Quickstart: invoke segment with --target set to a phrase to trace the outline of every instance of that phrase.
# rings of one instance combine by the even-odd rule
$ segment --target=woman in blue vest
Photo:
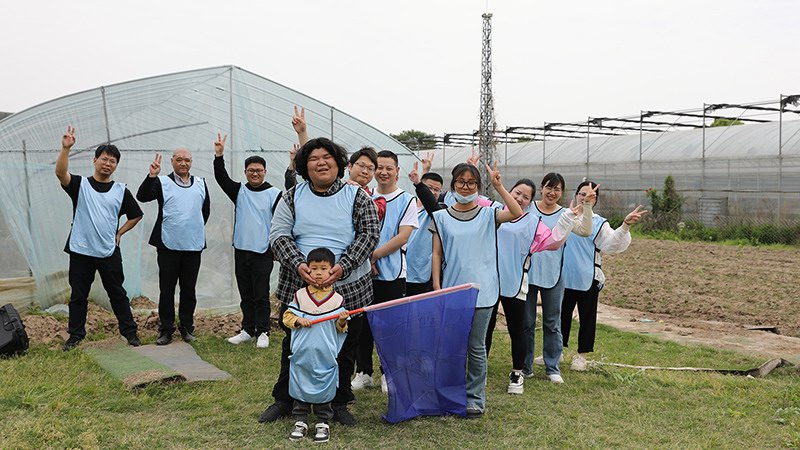
[[[476,202],[481,184],[481,178],[477,168],[465,163],[457,165],[452,172],[451,188],[458,203],[446,209],[434,212],[431,227],[433,233],[432,274],[433,289],[439,289],[471,282],[480,284],[480,289],[473,318],[468,347],[466,383],[467,397],[467,418],[480,418],[485,410],[485,385],[488,367],[486,355],[485,342],[490,316],[499,294],[498,252],[497,247],[497,228],[500,224],[517,219],[523,214],[520,206],[502,185],[500,173],[487,165],[490,181],[507,206],[506,211],[479,206]]]
[[[597,309],[599,292],[605,283],[605,276],[601,268],[600,252],[610,254],[621,253],[627,249],[631,241],[629,227],[638,221],[647,211],[640,205],[626,216],[621,226],[614,230],[603,217],[597,214],[592,214],[592,233],[589,237],[569,236],[564,254],[563,278],[565,287],[561,313],[561,327],[563,335],[563,346],[567,348],[569,338],[573,312],[577,304],[580,323],[578,338],[578,352],[572,359],[571,369],[578,371],[586,370],[586,354],[593,351],[595,338]],[[575,199],[580,202],[587,198],[594,197],[593,201],[584,205],[585,209],[590,210],[595,205],[599,196],[598,185],[590,181],[584,181],[577,187]]]
[[[559,364],[563,348],[562,343],[560,314],[564,288],[561,274],[564,246],[555,251],[532,254],[528,274],[528,290],[525,306],[525,332],[527,347],[523,367],[524,377],[533,377],[534,344],[536,321],[537,296],[541,293],[543,329],[543,357],[546,375],[552,383],[559,384],[565,382],[560,374]],[[530,214],[539,217],[544,224],[553,230],[566,210],[557,203],[561,200],[565,184],[564,178],[559,173],[549,173],[543,177],[540,190],[542,198],[532,204]],[[587,236],[591,233],[590,224],[585,215],[583,219],[573,231],[582,236]],[[582,215],[583,211],[578,205]]]

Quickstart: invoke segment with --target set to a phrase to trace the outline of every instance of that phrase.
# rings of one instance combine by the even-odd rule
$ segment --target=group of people
[[[245,159],[245,184],[230,179],[223,159],[226,136],[217,136],[213,171],[218,184],[235,205],[234,231],[235,271],[243,316],[241,332],[227,340],[235,345],[254,340],[259,348],[269,346],[269,277],[274,261],[280,262],[278,289],[280,326],[284,331],[279,376],[271,391],[274,401],[260,416],[259,422],[271,422],[292,414],[296,421],[289,438],[296,441],[307,436],[309,412],[314,411],[318,421],[313,439],[319,443],[330,439],[329,421],[353,426],[356,422],[347,405],[356,401],[353,391],[373,386],[373,337],[365,315],[349,316],[347,312],[367,305],[467,283],[478,283],[480,288],[469,338],[466,373],[467,418],[480,418],[486,409],[487,362],[499,305],[503,306],[511,342],[512,363],[507,393],[522,394],[524,378],[533,376],[537,297],[541,295],[545,373],[552,383],[564,383],[558,366],[568,341],[573,309],[578,306],[580,321],[578,353],[571,363],[574,370],[586,370],[585,354],[593,350],[598,294],[605,280],[599,254],[625,251],[630,242],[629,227],[646,212],[637,207],[616,230],[592,210],[599,195],[599,185],[586,180],[579,185],[568,209],[559,205],[567,185],[561,175],[549,172],[539,185],[540,199],[536,201],[536,183],[522,178],[507,192],[496,166],[485,165],[489,180],[481,180],[477,155],[453,168],[449,191],[443,193],[444,177],[431,171],[433,154],[422,159],[422,174],[416,162],[408,176],[416,188],[413,194],[398,188],[400,169],[396,153],[364,147],[351,154],[330,139],[308,137],[304,111],[296,109],[292,121],[299,143],[292,149],[283,192],[265,181],[266,163],[259,155]],[[95,150],[93,177],[84,178],[68,173],[69,150],[75,142],[74,129],[67,128],[55,172],[73,202],[74,220],[66,250],[70,255],[70,336],[63,349],[72,349],[85,337],[86,301],[95,270],[99,272],[119,322],[120,333],[134,346],[140,344],[124,288],[118,239],[142,218],[142,211],[125,185],[110,180],[121,156],[114,145],[102,145]],[[158,200],[159,212],[149,243],[157,249],[159,269],[159,345],[168,345],[176,328],[174,299],[176,283],[181,286],[177,328],[184,340],[194,341],[192,317],[196,303],[195,290],[210,202],[204,179],[190,175],[192,155],[184,148],[172,154],[173,174],[160,176],[161,157],[157,155],[136,195],[141,202]],[[502,202],[494,202],[478,194],[485,182],[491,183]],[[334,314],[337,319],[312,325],[313,319]],[[518,299],[527,272],[527,299]],[[383,390],[387,390],[385,376],[379,377]],[[119,228],[121,215],[128,220]]]

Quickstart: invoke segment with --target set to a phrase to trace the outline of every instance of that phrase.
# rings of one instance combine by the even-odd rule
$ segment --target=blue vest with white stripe
[[[294,210],[295,218],[292,230],[296,245],[305,258],[311,250],[322,247],[327,248],[333,252],[337,262],[356,237],[352,219],[354,203],[359,187],[345,184],[335,194],[328,196],[320,196],[313,192],[309,183],[305,182],[295,186],[294,201]],[[336,284],[345,284],[354,281],[370,272],[370,262],[368,258],[362,265],[352,271],[346,279],[340,280]]]
[[[530,253],[530,248],[535,236],[536,230],[541,219],[535,215],[528,213],[515,221],[501,224],[497,231],[499,272],[500,280],[500,295],[506,297],[514,297],[519,293],[522,283],[525,260]]]
[[[468,283],[479,283],[479,291],[476,308],[493,307],[498,300],[499,292],[498,254],[495,209],[480,207],[480,211],[472,220],[464,221],[452,217],[447,209],[434,212],[434,219],[443,250],[442,289]]]
[[[202,209],[206,194],[205,183],[203,178],[194,175],[192,185],[187,187],[180,186],[168,176],[159,176],[162,189],[163,197],[161,240],[168,249],[180,251],[202,251],[205,246],[205,223],[203,218]]]
[[[596,239],[600,230],[606,219],[601,216],[594,214],[592,218],[592,234],[586,237],[578,236],[573,233],[568,237],[567,242],[568,246],[564,251],[564,258],[563,275],[565,288],[580,291],[587,291],[590,289],[595,276],[595,254],[598,250],[595,244]]]
[[[431,218],[425,209],[418,212],[418,216],[419,228],[412,231],[412,233],[407,244],[406,261],[407,265],[406,280],[410,283],[426,283],[431,280],[432,239],[432,234],[428,229]]]
[[[387,201],[385,214],[381,224],[380,237],[377,247],[384,245],[398,234],[400,223],[408,208],[415,207],[415,198],[406,192],[402,192],[391,200]],[[375,261],[378,270],[378,274],[375,279],[386,281],[394,281],[400,277],[402,270],[404,255],[402,249]],[[376,191],[373,194],[373,200],[383,196]]]
[[[563,259],[564,245],[558,249],[553,251],[538,252],[531,255],[531,261],[528,273],[528,283],[542,288],[549,289],[554,287],[558,282],[561,276],[561,271]],[[542,222],[552,230],[554,229],[565,209],[561,207],[556,211],[550,214],[546,214],[541,212],[534,201],[531,206],[529,214],[539,216]]]
[[[235,209],[235,220],[233,236],[233,245],[236,249],[249,251],[261,254],[265,253],[269,247],[269,238],[272,216],[272,207],[281,191],[274,187],[259,191],[251,191],[243,182],[238,193]]]
[[[69,240],[69,248],[71,252],[83,255],[101,258],[109,257],[114,253],[116,246],[116,234],[118,230],[118,220],[125,192],[125,184],[115,182],[109,191],[104,193],[98,192],[93,188],[87,178],[82,178],[80,183],[78,199]]]

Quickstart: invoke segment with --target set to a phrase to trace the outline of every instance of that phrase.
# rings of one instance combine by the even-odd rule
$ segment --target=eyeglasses
[[[369,166],[365,164],[364,164],[359,161],[359,162],[354,163],[354,166],[357,166],[359,170],[364,171],[368,171],[366,172],[372,173],[376,170],[373,166]]]
[[[475,189],[478,185],[477,181],[473,180],[466,181],[462,180],[455,180],[455,187],[459,188],[463,188],[466,187],[470,189]]]
[[[585,198],[588,194],[589,193],[581,192],[576,195],[581,198]]]
[[[245,173],[246,172],[248,174],[261,174],[265,172],[265,170],[263,169],[246,169]]]

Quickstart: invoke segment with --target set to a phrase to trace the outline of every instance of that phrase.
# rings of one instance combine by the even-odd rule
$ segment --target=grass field
[[[386,407],[386,398],[377,388],[361,392],[351,409],[361,423],[352,429],[334,425],[329,448],[684,448],[800,448],[800,371],[783,367],[764,379],[695,373],[642,372],[626,369],[603,369],[585,373],[571,372],[565,362],[561,368],[567,384],[558,386],[547,383],[539,366],[536,378],[526,380],[524,395],[512,396],[505,393],[510,362],[509,340],[504,330],[497,330],[491,356],[486,416],[474,422],[459,418],[423,418],[396,425],[384,424],[380,418]],[[39,344],[25,357],[1,361],[0,410],[4,432],[0,447],[17,449],[60,448],[271,448],[316,446],[309,440],[298,445],[287,440],[292,419],[270,424],[257,424],[257,416],[271,402],[270,391],[278,370],[280,334],[275,334],[272,347],[264,351],[251,346],[232,346],[219,337],[201,336],[194,346],[203,358],[234,376],[230,381],[193,384],[158,385],[132,392],[101,369],[82,351],[65,353]],[[698,347],[687,347],[599,326],[596,359],[632,364],[729,368],[748,368],[761,363],[737,354]]]

